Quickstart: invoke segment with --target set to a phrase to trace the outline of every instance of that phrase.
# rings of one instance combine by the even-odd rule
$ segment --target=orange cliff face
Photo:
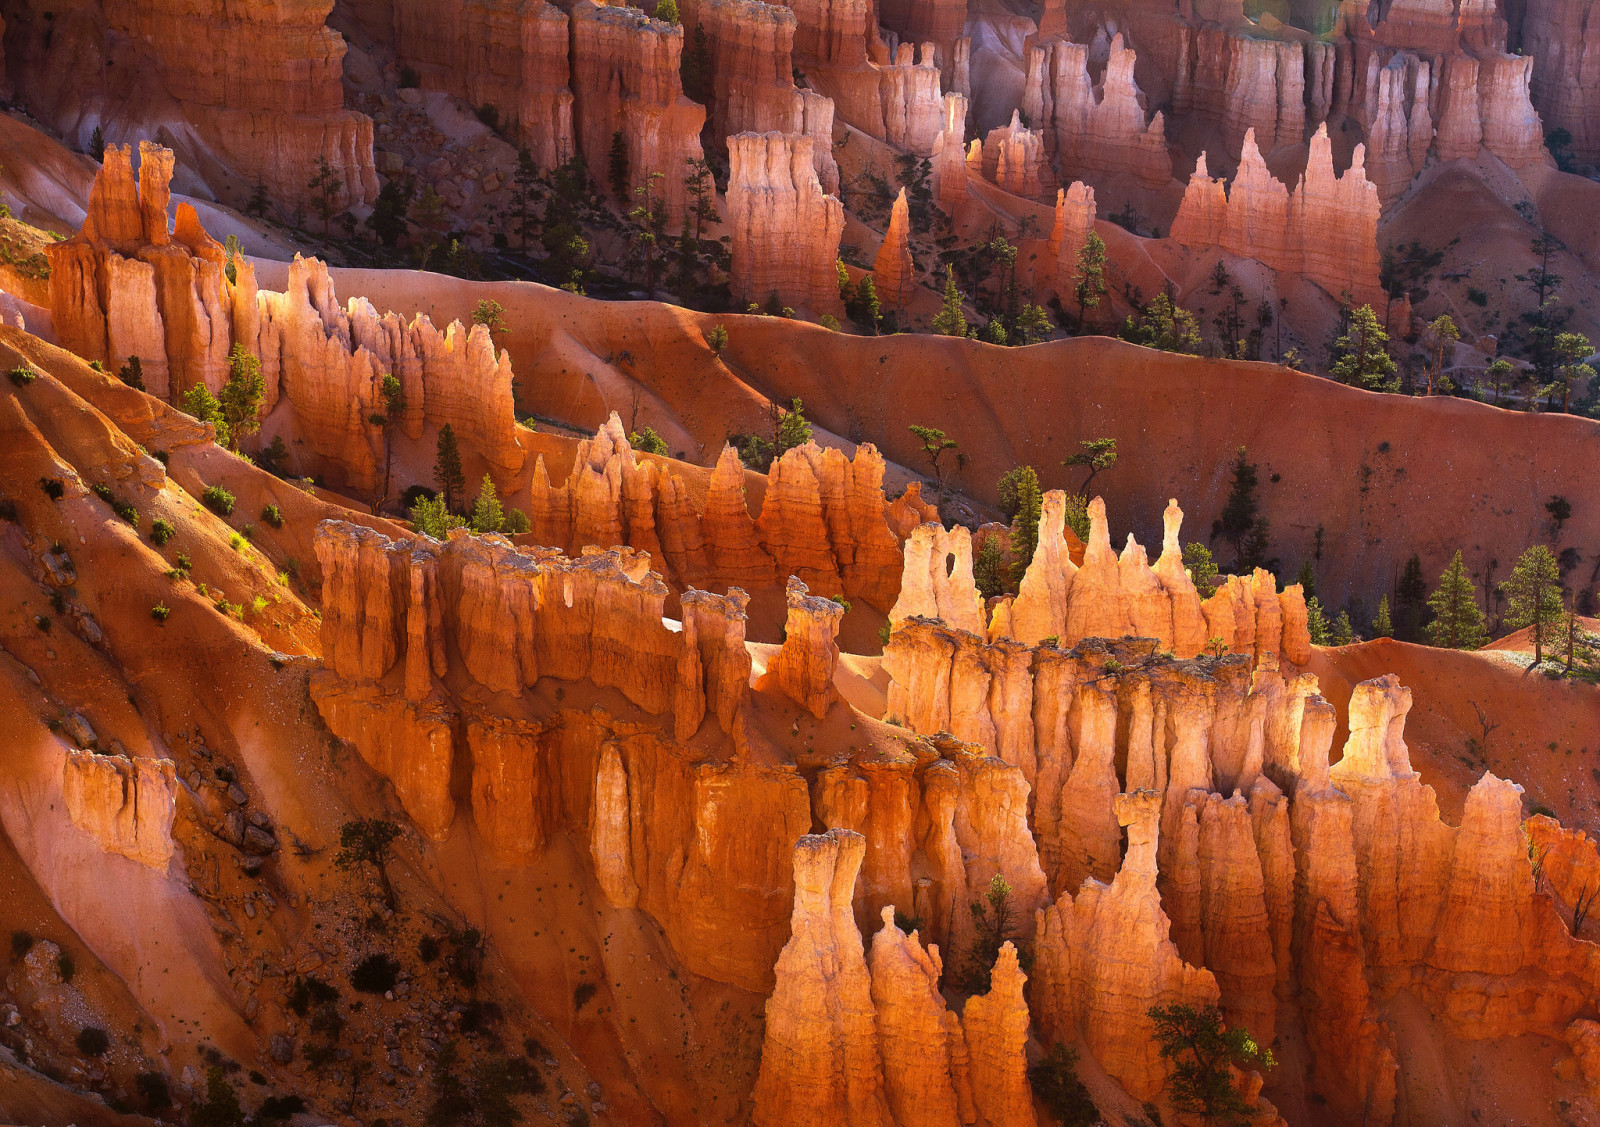
[[[184,142],[186,164],[223,198],[242,205],[258,183],[284,211],[292,211],[323,158],[341,179],[340,206],[357,206],[374,200],[378,187],[373,161],[373,124],[365,115],[345,109],[341,77],[346,41],[325,24],[333,5],[327,0],[299,0],[269,5],[230,5],[200,9],[179,0],[137,0],[131,3],[88,4],[57,22],[53,14],[14,25],[26,39],[15,53],[10,75],[34,114],[85,145],[97,124],[108,137],[194,133]],[[169,134],[162,129],[176,118],[184,127]]]

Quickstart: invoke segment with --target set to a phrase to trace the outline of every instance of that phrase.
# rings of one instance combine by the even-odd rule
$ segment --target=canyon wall
[[[396,0],[392,3],[392,41],[397,59],[415,71],[422,86],[460,96],[475,107],[494,106],[502,123],[528,148],[540,168],[550,169],[564,162],[574,152],[573,97],[568,78],[569,16],[545,0]]]
[[[59,11],[29,8],[7,29],[8,72],[24,103],[38,117],[85,148],[97,124],[109,141],[164,133],[176,137],[194,163],[194,173],[222,198],[241,206],[258,183],[286,213],[295,210],[323,158],[341,179],[340,207],[371,202],[378,188],[373,162],[373,125],[367,116],[345,109],[341,78],[346,42],[325,24],[333,0],[300,0],[271,4],[194,5],[181,0],[136,0],[126,3],[93,3]]]
[[[570,83],[574,94],[574,133],[594,183],[609,186],[613,137],[620,132],[627,153],[630,190],[643,185],[652,173],[662,174],[653,184],[666,210],[668,227],[675,230],[688,205],[684,184],[687,161],[704,157],[699,136],[705,123],[705,109],[684,96],[680,71],[684,37],[683,28],[649,18],[639,9],[598,5],[592,0],[577,0],[570,12],[572,38]],[[626,210],[636,202],[630,198],[616,201]]]

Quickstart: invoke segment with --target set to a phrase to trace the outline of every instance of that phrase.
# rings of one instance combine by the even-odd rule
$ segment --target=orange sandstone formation
[[[1063,179],[1081,178],[1083,172],[1128,174],[1144,187],[1164,187],[1172,178],[1171,162],[1167,154],[1163,120],[1160,111],[1147,121],[1140,91],[1134,79],[1135,52],[1125,47],[1120,32],[1112,39],[1109,58],[1098,93],[1092,85],[1088,67],[1088,46],[1060,40],[1051,44],[1048,64],[1054,111],[1055,146]]]
[[[1324,125],[1313,138],[1306,174],[1293,193],[1269,173],[1252,134],[1246,134],[1240,168],[1230,189],[1208,176],[1203,155],[1191,178],[1172,229],[1172,238],[1193,247],[1218,247],[1240,256],[1254,258],[1277,270],[1300,273],[1332,294],[1348,292],[1359,302],[1381,301],[1376,235],[1379,212],[1378,192],[1363,174],[1363,149],[1358,145],[1352,167],[1341,177],[1334,174],[1330,142]]]
[[[757,303],[776,297],[781,304],[821,312],[837,312],[841,309],[835,264],[844,226],[843,207],[837,198],[823,193],[813,161],[813,139],[805,135],[773,133],[746,133],[729,138],[730,174],[728,193],[728,224],[732,232],[730,281],[735,293]]]
[[[967,161],[965,147],[965,121],[968,111],[968,98],[962,93],[946,93],[943,100],[942,126],[935,140],[932,152],[932,178],[939,207],[946,215],[955,216],[957,207],[966,196]]]
[[[381,381],[386,373],[399,378],[407,405],[402,430],[414,440],[448,423],[502,483],[522,470],[523,456],[512,415],[509,356],[495,349],[486,327],[453,323],[440,333],[423,314],[406,323],[393,312],[381,314],[362,297],[339,306],[325,263],[296,256],[284,293],[257,290],[251,265],[235,260],[235,281],[228,281],[225,250],[202,229],[191,207],[179,204],[175,225],[167,230],[166,209],[173,166],[171,151],[143,142],[137,183],[128,148],[109,147],[95,183],[82,232],[49,248],[52,264],[51,304],[58,333],[66,346],[113,369],[138,355],[151,393],[173,402],[197,383],[219,392],[229,375],[228,352],[236,343],[261,358],[264,388],[260,442],[281,434],[310,446],[309,452],[352,489],[369,496],[382,477],[383,435],[370,418],[383,407]]]
[[[803,1127],[824,1122],[846,1123],[856,1127],[887,1127],[892,1122],[885,1097],[878,1050],[876,1019],[862,941],[851,907],[853,889],[865,852],[866,840],[858,833],[834,828],[824,834],[801,837],[795,846],[793,867],[795,892],[790,938],[778,960],[775,987],[766,1005],[766,1029],[759,1074],[753,1094],[755,1123],[760,1127]]]
[[[991,131],[985,139],[982,148],[984,176],[1006,191],[1027,198],[1035,198],[1043,193],[1048,176],[1042,135],[1023,126],[1017,110],[1008,125]]]

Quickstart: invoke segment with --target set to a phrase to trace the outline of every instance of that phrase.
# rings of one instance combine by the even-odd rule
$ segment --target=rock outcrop
[[[1093,231],[1096,214],[1094,189],[1076,180],[1067,188],[1058,189],[1053,223],[1049,237],[1050,260],[1053,264],[1053,285],[1058,295],[1071,295],[1077,283],[1078,257],[1086,242],[1088,234]]]
[[[1021,124],[1020,112],[1014,112],[1010,124],[991,131],[985,139],[981,150],[984,176],[1004,190],[1026,198],[1037,198],[1043,194],[1049,174],[1045,160],[1043,136]]]
[[[933,44],[924,42],[918,53],[911,42],[903,42],[897,47],[893,62],[880,68],[880,95],[885,141],[892,146],[920,157],[930,156],[943,124],[939,68],[935,65]]]
[[[836,197],[824,194],[814,166],[812,137],[797,134],[747,133],[729,138],[730,176],[727,198],[728,224],[732,235],[730,283],[735,293],[753,302],[764,303],[775,297],[780,304],[819,313],[842,311],[835,264],[844,227],[843,206]]]
[[[909,250],[909,208],[903,187],[894,201],[887,231],[874,262],[873,275],[875,292],[885,306],[892,309],[901,309],[910,301],[915,284],[915,263]]]
[[[1060,1041],[1082,1041],[1104,1070],[1138,1100],[1151,1098],[1163,1088],[1168,1064],[1160,1057],[1149,1009],[1162,1004],[1214,1005],[1219,991],[1210,971],[1184,963],[1169,936],[1170,924],[1156,889],[1158,837],[1161,818],[1161,793],[1147,789],[1114,796],[1116,821],[1128,829],[1128,853],[1110,884],[1087,880],[1075,896],[1064,893],[1056,903],[1038,913],[1033,995],[1037,1022],[1046,1035]]]
[[[1566,128],[1572,137],[1572,151],[1579,159],[1590,161],[1600,160],[1600,79],[1600,27],[1595,24],[1593,4],[1577,0],[1531,0],[1525,5],[1521,31],[1522,50],[1533,59],[1530,82],[1530,98],[1547,130]]]
[[[793,870],[795,895],[790,938],[776,964],[776,986],[766,1004],[766,1028],[758,1077],[753,1094],[754,1122],[760,1127],[805,1127],[824,1122],[866,1127],[889,1127],[892,1121],[884,1094],[872,984],[852,909],[853,888],[866,851],[866,838],[847,830],[833,829],[824,834],[801,837],[795,846]]]
[[[70,18],[55,19],[56,13],[12,23],[11,81],[33,114],[85,148],[97,126],[107,138],[174,135],[195,164],[193,172],[222,198],[241,206],[258,183],[286,214],[295,210],[323,158],[339,178],[338,207],[357,206],[374,200],[378,187],[373,158],[373,123],[366,115],[345,109],[341,77],[347,45],[326,23],[333,5],[327,0],[261,5],[194,5],[184,0],[136,0],[113,3],[97,1],[76,7]]]
[[[1305,176],[1292,192],[1269,172],[1251,133],[1246,134],[1240,166],[1230,189],[1208,175],[1204,155],[1190,180],[1171,233],[1176,241],[1194,247],[1219,247],[1231,253],[1256,259],[1276,270],[1301,274],[1335,296],[1348,291],[1357,302],[1382,302],[1376,237],[1380,206],[1377,189],[1364,177],[1363,148],[1357,145],[1353,166],[1342,176],[1334,174],[1330,142],[1324,125],[1313,137]]]
[[[935,141],[931,155],[933,185],[938,205],[947,216],[954,216],[959,206],[967,194],[967,156],[965,146],[965,121],[968,111],[968,97],[960,93],[946,93],[943,100],[942,127]]]
[[[683,28],[649,18],[639,9],[598,5],[592,0],[578,0],[571,8],[571,86],[574,97],[574,127],[579,149],[596,184],[610,184],[612,137],[621,132],[627,157],[630,189],[642,185],[654,172],[663,174],[654,183],[666,212],[668,226],[675,229],[688,207],[683,177],[687,160],[703,158],[700,135],[705,122],[705,109],[684,96],[680,72],[684,37]]]
[[[809,442],[788,451],[771,465],[761,514],[752,520],[744,497],[745,469],[733,447],[724,447],[699,510],[691,499],[690,489],[666,460],[634,453],[619,417],[614,412],[591,440],[581,441],[568,478],[552,484],[541,456],[536,460],[528,497],[532,541],[578,556],[586,546],[624,546],[649,555],[649,566],[675,588],[742,585],[751,590],[776,584],[781,576],[797,576],[819,594],[865,600],[881,610],[892,606],[899,588],[900,554],[883,496],[884,460],[869,443],[859,446],[852,460],[839,451]]]
[[[833,600],[809,594],[806,585],[792,575],[787,584],[787,617],[783,645],[769,667],[769,672],[782,692],[819,720],[823,718],[837,695],[833,685],[833,677],[839,654],[836,638],[845,608]]]
[[[71,750],[65,756],[62,788],[67,810],[73,824],[96,841],[103,850],[121,855],[160,872],[165,871],[174,851],[172,834],[178,786],[171,760],[105,755],[90,750]]]

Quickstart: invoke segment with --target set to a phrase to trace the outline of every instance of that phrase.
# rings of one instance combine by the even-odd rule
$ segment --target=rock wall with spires
[[[1170,234],[1175,241],[1198,248],[1217,247],[1242,257],[1253,258],[1281,272],[1298,273],[1334,296],[1349,292],[1356,302],[1382,302],[1377,242],[1380,201],[1378,190],[1364,175],[1364,148],[1357,146],[1352,167],[1341,176],[1335,174],[1325,125],[1313,136],[1305,175],[1293,191],[1270,174],[1252,133],[1246,133],[1240,167],[1230,187],[1209,176],[1203,155],[1190,179]]]
[[[1530,98],[1547,129],[1566,128],[1572,136],[1572,151],[1580,160],[1600,161],[1600,24],[1596,24],[1593,4],[1584,0],[1530,0],[1525,7],[1521,30],[1522,48],[1533,60],[1530,81]]]
[[[730,174],[727,195],[727,221],[731,234],[730,285],[736,295],[760,305],[775,295],[782,305],[824,314],[842,312],[835,265],[844,228],[844,210],[837,197],[825,194],[815,169],[812,137],[797,134],[747,133],[729,138]]]
[[[686,160],[703,158],[700,135],[705,123],[705,109],[684,96],[680,72],[684,37],[683,28],[649,18],[639,9],[598,5],[592,0],[577,0],[570,10],[572,41],[570,82],[574,97],[574,133],[594,183],[610,185],[610,156],[614,134],[624,135],[630,179],[639,186],[651,172],[664,174],[656,184],[668,215],[668,226],[675,229],[688,206],[683,180]]]
[[[556,167],[574,154],[573,95],[568,82],[570,33],[568,15],[547,0],[446,0],[394,0],[391,12],[392,41],[398,60],[416,70],[422,86],[455,94],[474,106],[495,105],[502,121],[544,170]]]
[[[704,499],[697,504],[667,459],[642,456],[631,450],[621,420],[614,412],[593,439],[580,442],[567,480],[553,485],[541,454],[535,461],[529,495],[530,541],[577,555],[586,546],[622,545],[650,554],[651,566],[675,588],[741,586],[754,590],[796,575],[821,595],[860,599],[887,611],[898,594],[900,551],[888,519],[882,484],[885,463],[873,446],[864,443],[849,460],[838,450],[807,443],[787,451],[770,466],[761,512],[752,519],[745,496],[745,469],[733,447],[725,446],[711,474]]]
[[[922,157],[930,156],[943,123],[942,114],[941,75],[935,60],[934,44],[923,42],[918,50],[909,42],[902,42],[896,49],[892,62],[879,68],[883,139],[894,148]]]
[[[206,233],[189,204],[180,204],[169,232],[166,216],[174,158],[171,151],[144,142],[136,179],[129,148],[111,146],[92,188],[87,216],[80,234],[46,249],[52,263],[51,308],[63,346],[116,372],[131,356],[139,356],[149,392],[176,404],[186,390],[201,383],[216,393],[229,377],[229,351],[237,344],[260,358],[264,383],[260,443],[282,434],[304,446],[304,453],[351,489],[368,496],[383,477],[384,436],[370,418],[385,407],[380,384],[385,373],[399,378],[407,407],[400,429],[413,440],[450,423],[466,448],[503,484],[522,471],[524,457],[513,420],[510,357],[495,349],[486,327],[454,322],[440,331],[422,313],[407,321],[356,296],[340,307],[325,263],[295,256],[284,292],[258,290],[252,264],[238,257],[230,282],[226,250]]]
[[[179,122],[173,134],[189,155],[205,163],[193,172],[222,198],[241,207],[257,183],[287,215],[299,204],[320,158],[327,160],[342,182],[340,207],[371,203],[377,192],[371,118],[345,108],[341,77],[347,44],[327,23],[332,0],[302,0],[272,4],[195,5],[184,0],[94,1],[75,7],[71,18],[13,19],[8,37],[9,80],[33,114],[86,150],[96,125],[110,138],[157,135]]]
[[[1171,160],[1167,152],[1162,112],[1147,117],[1142,94],[1133,76],[1137,57],[1118,34],[1111,41],[1109,57],[1098,90],[1090,78],[1088,45],[1059,40],[1040,46],[1028,61],[1030,69],[1037,68],[1038,77],[1031,80],[1050,93],[1057,160],[1062,179],[1083,179],[1085,174],[1126,174],[1139,184],[1151,188],[1162,188],[1172,180]]]

